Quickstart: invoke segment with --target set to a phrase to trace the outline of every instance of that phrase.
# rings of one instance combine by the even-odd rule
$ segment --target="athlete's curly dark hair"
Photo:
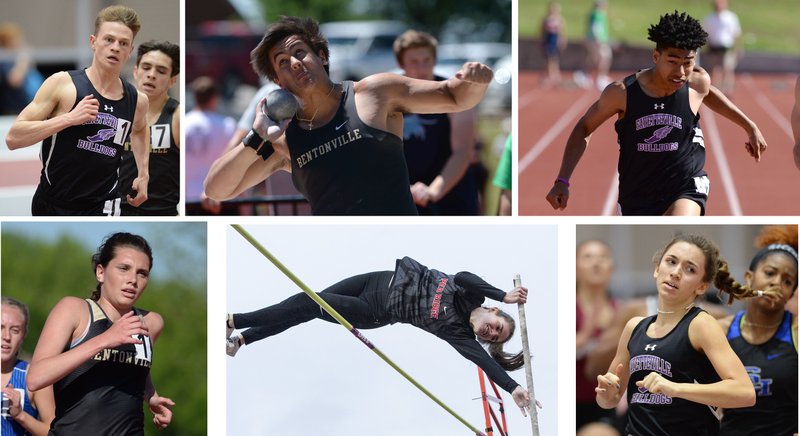
[[[648,39],[656,43],[656,50],[661,51],[669,47],[685,50],[696,50],[706,44],[708,35],[703,29],[701,23],[686,13],[680,13],[676,10],[671,14],[667,14],[661,17],[659,23],[650,27],[648,31]]]

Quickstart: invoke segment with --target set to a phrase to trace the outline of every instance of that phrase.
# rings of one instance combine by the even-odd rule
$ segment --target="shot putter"
[[[277,89],[270,92],[265,103],[262,107],[262,113],[277,123],[283,120],[294,116],[298,108],[298,104],[293,94],[283,89]]]

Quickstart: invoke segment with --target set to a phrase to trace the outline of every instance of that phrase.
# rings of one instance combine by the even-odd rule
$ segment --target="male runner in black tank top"
[[[131,186],[136,174],[136,167],[128,143],[122,157],[122,164],[120,169],[122,208],[122,215],[138,215],[173,216],[178,214],[177,206],[179,201],[180,181],[180,103],[168,95],[169,89],[175,84],[180,68],[180,47],[167,41],[149,41],[139,46],[134,74],[137,89],[147,95],[150,104],[147,117],[149,128],[149,164],[150,182],[147,202],[138,207],[127,204],[125,188]]]
[[[95,22],[94,34],[89,38],[94,53],[91,66],[82,71],[56,73],[46,80],[31,103],[22,111],[9,130],[6,140],[9,149],[23,148],[43,141],[42,154],[43,168],[39,186],[33,200],[32,215],[120,215],[118,190],[130,191],[131,186],[119,188],[119,162],[124,143],[130,138],[131,147],[134,152],[138,174],[132,185],[137,196],[127,199],[131,205],[138,206],[147,199],[148,163],[146,136],[148,101],[145,95],[137,92],[133,86],[120,79],[120,71],[132,52],[133,40],[140,27],[138,15],[132,9],[122,6],[111,6],[100,11]]]
[[[230,150],[214,163],[206,180],[206,195],[216,200],[225,200],[262,181],[278,170],[292,171],[295,184],[309,199],[313,214],[413,215],[417,213],[409,189],[408,176],[402,148],[403,113],[446,113],[463,111],[476,105],[484,94],[492,77],[491,69],[481,64],[468,61],[452,79],[439,82],[416,80],[393,74],[377,74],[351,84],[338,84],[331,82],[328,72],[329,49],[316,20],[285,17],[272,26],[251,55],[256,70],[296,96],[300,107],[294,118],[275,122],[258,112],[251,132],[240,145]]]
[[[565,210],[569,197],[569,180],[587,146],[591,134],[603,123],[614,115],[619,118],[616,124],[620,151],[619,170],[619,205],[621,214],[650,215],[700,215],[704,213],[709,184],[702,167],[704,163],[704,149],[702,137],[697,126],[701,103],[743,128],[748,135],[747,150],[758,162],[767,145],[757,126],[717,89],[711,86],[708,73],[695,65],[696,51],[705,44],[707,35],[698,21],[684,13],[676,13],[661,16],[660,22],[649,29],[649,39],[657,44],[652,54],[655,66],[609,85],[576,125],[569,137],[558,175],[546,199],[554,209]]]

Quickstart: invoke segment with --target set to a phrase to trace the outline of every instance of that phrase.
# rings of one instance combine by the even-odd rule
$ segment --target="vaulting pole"
[[[536,400],[534,389],[532,373],[531,356],[527,331],[527,326],[524,305],[518,302],[518,309],[521,337],[523,348],[524,362],[528,391],[530,400],[529,413],[531,421],[533,436],[539,436],[538,418]],[[514,279],[514,288],[522,286],[521,282],[521,278],[518,273]]]
[[[239,225],[234,224],[232,227],[257,249],[257,250],[269,260],[282,272],[297,285],[313,300],[345,328],[388,364],[431,399],[472,431],[476,436],[486,436],[466,421],[420,384],[384,354],[326,302],[316,294],[275,257],[267,250],[245,230]]]

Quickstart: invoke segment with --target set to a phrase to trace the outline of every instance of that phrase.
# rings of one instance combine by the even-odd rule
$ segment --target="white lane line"
[[[539,88],[536,88],[520,96],[518,105],[520,110],[524,109],[526,107],[534,101],[538,97],[539,93]]]
[[[732,216],[741,216],[742,212],[735,185],[722,141],[713,113],[704,106],[701,106],[701,119],[705,121],[702,129],[706,139],[705,144],[711,147],[713,153],[719,169],[723,187],[730,206]]]
[[[597,98],[595,93],[586,93],[569,108],[544,134],[539,140],[519,161],[518,174],[522,174],[549,145],[558,134],[576,120],[579,115],[586,110],[587,105],[591,99]],[[524,123],[524,120],[519,120],[520,124]]]
[[[793,134],[788,116],[782,112],[760,91],[756,88],[750,76],[751,75],[743,75],[741,82],[744,83],[754,96],[756,101],[769,115],[772,119],[786,134],[789,138],[793,140]]]

